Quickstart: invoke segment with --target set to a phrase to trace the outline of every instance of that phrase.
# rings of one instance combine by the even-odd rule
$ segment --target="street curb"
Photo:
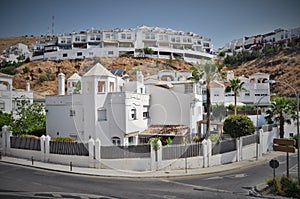
[[[62,169],[56,168],[50,168],[46,166],[33,165],[22,163],[11,160],[5,160],[1,159],[0,161],[9,164],[13,164],[30,168],[34,168],[44,170],[69,174],[72,174],[88,176],[94,176],[107,178],[111,177],[120,178],[138,179],[143,178],[167,178],[186,177],[200,175],[208,175],[237,170],[247,168],[266,163],[268,160],[268,158],[264,158],[257,162],[256,161],[246,160],[250,164],[246,164],[243,161],[239,162],[235,162],[231,163],[232,167],[226,167],[225,165],[220,165],[210,167],[205,171],[204,168],[199,168],[203,171],[197,171],[197,169],[189,169],[190,172],[183,174],[184,170],[176,170],[166,171],[162,170],[158,171],[148,171],[148,174],[144,175],[136,173],[135,174],[128,171],[126,175],[126,171],[117,170],[121,173],[115,173],[105,174],[105,168],[102,170],[104,173],[92,173],[81,171],[76,171],[76,169],[81,167],[73,167],[72,171],[67,170],[67,165],[61,165],[66,167]],[[15,158],[17,161],[21,158],[9,157],[10,158]],[[61,164],[56,164],[48,163],[54,165],[60,166]],[[242,163],[242,166],[237,164]],[[280,154],[276,155],[280,157]],[[27,160],[26,158],[21,160]],[[224,166],[221,169],[220,166]],[[175,173],[179,171],[181,173]],[[39,163],[44,163],[43,161]],[[217,169],[218,166],[220,167]],[[35,161],[38,162],[40,161]]]

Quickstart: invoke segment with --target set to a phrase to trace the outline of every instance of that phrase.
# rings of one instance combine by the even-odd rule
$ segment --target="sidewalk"
[[[234,162],[230,164],[219,165],[206,168],[202,168],[182,170],[170,170],[148,171],[126,171],[111,169],[102,169],[90,168],[76,167],[72,166],[72,172],[70,165],[65,165],[49,163],[34,161],[33,166],[31,160],[12,157],[2,156],[1,162],[9,163],[14,164],[26,166],[30,167],[54,171],[68,173],[84,175],[98,176],[107,177],[115,177],[138,178],[154,178],[161,177],[165,178],[169,177],[186,176],[217,173],[228,171],[257,165],[267,163],[272,159],[285,154],[280,152],[272,152],[265,154],[256,161],[256,157],[248,160],[243,160],[239,162]]]

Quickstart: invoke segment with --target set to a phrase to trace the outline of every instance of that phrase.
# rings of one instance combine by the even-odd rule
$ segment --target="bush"
[[[39,80],[41,83],[45,81],[48,81],[48,76],[46,74],[42,74],[39,76]]]
[[[300,198],[300,186],[297,182],[290,179],[285,176],[280,177],[282,178],[276,177],[275,179],[275,183],[273,178],[267,181],[267,185],[269,186],[271,193],[278,195],[289,197],[298,198]]]
[[[56,141],[71,142],[76,142],[76,139],[71,137],[67,137],[62,136],[58,137],[52,137],[51,139],[52,141]]]
[[[244,115],[232,115],[230,116],[229,116],[225,119],[223,128],[224,132],[228,134],[233,138],[242,137],[240,136],[250,135],[254,133],[255,132],[255,128],[254,125],[250,119],[250,118]]]

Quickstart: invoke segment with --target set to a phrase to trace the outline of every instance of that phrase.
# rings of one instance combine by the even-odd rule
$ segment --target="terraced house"
[[[181,58],[189,62],[200,62],[201,59],[213,59],[213,46],[211,40],[200,35],[191,32],[177,31],[167,28],[141,26],[131,29],[118,29],[118,28],[110,30],[93,30],[82,31],[78,33],[63,34],[59,35],[57,41],[51,42],[33,44],[34,53],[33,60],[57,60],[90,58],[96,56],[104,57],[135,56],[135,57],[144,56],[169,59],[170,58]],[[147,47],[151,48],[153,52],[149,53],[142,50]]]

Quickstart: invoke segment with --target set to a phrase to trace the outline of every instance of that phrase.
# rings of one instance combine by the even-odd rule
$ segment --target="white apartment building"
[[[0,73],[0,111],[4,112],[5,113],[10,113],[15,111],[17,107],[17,101],[22,99],[29,100],[31,104],[32,102],[33,104],[33,93],[30,89],[30,85],[28,82],[26,85],[26,91],[19,89],[14,89],[13,86],[13,76],[8,75],[6,74]]]
[[[140,26],[132,29],[93,30],[83,31],[79,33],[74,33],[59,35],[56,44],[45,44],[44,46],[40,44],[35,44],[35,51],[33,60],[55,60],[91,58],[95,56],[104,57],[118,57],[124,55],[139,57],[137,56],[146,56],[160,58],[181,58],[189,62],[199,62],[203,59],[213,59],[213,46],[211,40],[191,32],[177,31],[167,28],[150,27],[144,26]],[[151,55],[147,55],[141,54],[140,50],[146,47],[150,47],[155,53]]]
[[[296,28],[290,29],[289,30],[285,30],[280,28],[273,31],[267,33],[244,37],[242,38],[233,40],[225,45],[222,50],[224,51],[229,50],[232,52],[238,52],[244,50],[248,50],[259,49],[263,48],[263,46],[267,44],[282,43],[287,44],[291,39],[298,38],[300,35],[300,27]]]
[[[270,104],[270,87],[269,83],[264,82],[269,79],[269,74],[258,73],[247,77],[242,76],[237,78],[242,82],[244,82],[243,86],[244,90],[239,92],[237,99],[238,105],[244,105],[248,104],[255,105],[259,102],[258,106],[265,106]],[[225,93],[225,89],[228,84],[229,86],[229,80],[235,77],[233,71],[229,71],[227,74],[227,81],[222,81],[214,80],[211,84],[211,103],[214,104],[222,104],[222,103],[226,106],[230,104],[234,104],[234,92],[229,93]],[[206,95],[204,95],[204,101],[206,101]]]

